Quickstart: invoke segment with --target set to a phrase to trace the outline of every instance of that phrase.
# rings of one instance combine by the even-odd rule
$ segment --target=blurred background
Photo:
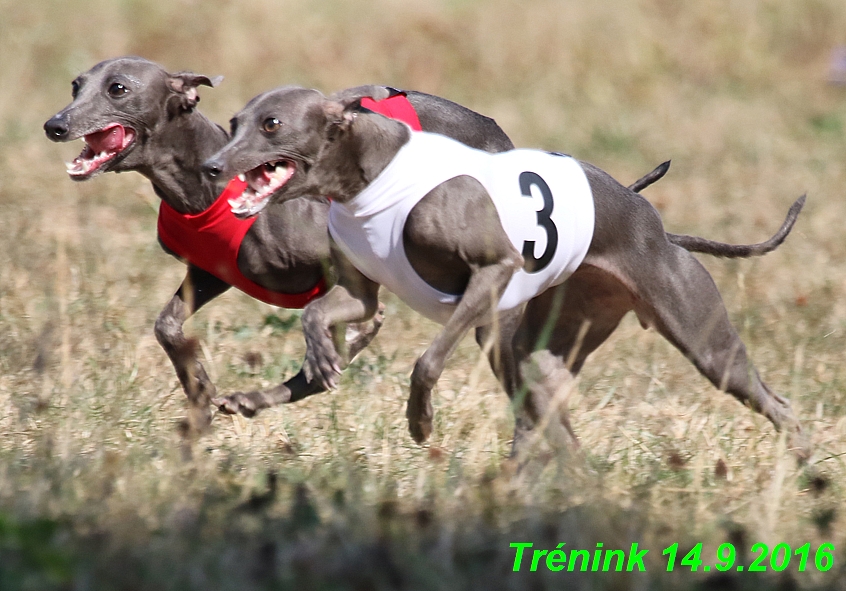
[[[595,0],[311,1],[226,0],[0,0],[0,589],[548,589],[739,588],[827,588],[844,584],[844,483],[846,479],[846,236],[846,5],[840,0]],[[154,236],[158,200],[147,181],[133,172],[72,184],[63,168],[82,146],[47,142],[41,124],[70,101],[70,80],[105,58],[140,54],[166,68],[226,77],[217,89],[202,88],[200,109],[223,126],[253,95],[279,85],[298,84],[327,92],[371,82],[441,95],[496,119],[517,145],[561,151],[598,165],[626,185],[669,158],[670,174],[643,193],[661,213],[667,230],[738,243],[758,242],[775,231],[793,200],[807,192],[807,205],[786,244],[761,260],[727,261],[703,258],[759,370],[771,388],[790,397],[815,447],[810,466],[798,466],[768,422],[710,386],[678,352],[631,317],[587,363],[578,392],[568,399],[584,456],[565,460],[544,452],[520,475],[505,467],[513,421],[507,401],[469,338],[453,357],[435,393],[436,424],[430,447],[416,447],[406,432],[404,408],[411,365],[438,330],[390,297],[384,331],[348,372],[338,392],[263,413],[253,420],[217,416],[212,433],[195,442],[181,440],[176,427],[186,408],[174,372],[151,332],[154,319],[180,283],[185,267],[162,252]],[[232,290],[201,311],[185,330],[200,339],[204,362],[221,392],[276,384],[297,370],[303,352],[298,313],[270,308]],[[753,542],[801,544],[834,541],[840,549],[831,572],[741,573],[723,577],[662,572],[661,548],[705,542],[703,557],[727,540],[748,550]],[[646,545],[652,549],[647,574],[511,573],[514,541],[531,541],[542,548]]]

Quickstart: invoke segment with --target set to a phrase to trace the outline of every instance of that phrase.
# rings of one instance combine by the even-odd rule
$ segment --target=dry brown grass
[[[322,520],[335,524],[346,515],[332,500],[339,489],[362,515],[387,499],[405,516],[423,507],[436,513],[442,537],[454,539],[490,506],[505,507],[493,520],[511,538],[540,535],[538,527],[513,525],[523,518],[587,507],[638,516],[630,525],[606,524],[609,537],[624,531],[659,551],[667,541],[720,543],[732,528],[743,527],[747,542],[845,543],[842,508],[846,493],[846,241],[841,223],[846,215],[846,90],[826,84],[829,51],[846,40],[846,4],[839,0],[674,2],[667,0],[402,2],[226,0],[0,2],[0,430],[0,511],[18,519],[67,517],[77,532],[104,531],[130,548],[148,543],[151,532],[183,532],[208,512],[227,524],[232,506],[264,488],[268,471],[278,472],[284,484],[267,517],[288,515],[304,482]],[[373,81],[440,94],[495,117],[518,145],[556,149],[592,161],[626,184],[665,158],[674,159],[670,176],[646,192],[671,230],[738,242],[760,240],[777,227],[791,201],[807,190],[809,202],[787,244],[762,260],[732,262],[704,259],[767,384],[792,398],[816,448],[812,464],[829,485],[816,492],[765,421],[713,389],[673,347],[629,318],[589,362],[569,403],[587,457],[563,466],[545,456],[519,478],[501,470],[513,421],[506,400],[469,338],[454,356],[436,390],[436,429],[429,449],[415,446],[406,432],[403,408],[411,364],[437,331],[391,297],[383,333],[347,374],[338,392],[262,414],[252,421],[219,416],[212,434],[186,447],[173,428],[185,404],[169,362],[152,337],[152,322],[183,276],[182,266],[162,253],[154,238],[156,197],[139,175],[107,176],[82,185],[69,182],[60,166],[78,147],[49,145],[39,125],[69,100],[69,81],[101,59],[132,52],[171,67],[227,76],[221,88],[203,93],[202,109],[222,123],[256,92],[288,82],[328,91]],[[192,320],[187,329],[202,340],[207,366],[222,391],[275,383],[296,370],[303,348],[297,321],[287,329],[265,319],[277,312],[238,293],[227,293]],[[802,586],[820,582],[811,572],[793,575]],[[244,357],[260,351],[264,365],[252,369]]]

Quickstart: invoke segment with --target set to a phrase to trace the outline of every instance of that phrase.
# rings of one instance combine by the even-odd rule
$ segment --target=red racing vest
[[[391,89],[389,91],[398,93],[378,102],[369,97],[362,98],[360,102],[362,107],[383,115],[403,122],[407,124],[415,131],[423,131],[417,114],[414,108],[408,100],[405,93]]]
[[[209,208],[197,214],[181,214],[165,202],[161,201],[157,226],[159,239],[166,248],[189,263],[215,276],[250,296],[266,303],[286,308],[303,308],[312,300],[324,294],[327,289],[325,278],[321,278],[315,286],[307,291],[295,294],[276,292],[267,289],[244,276],[237,264],[238,254],[244,237],[257,217],[242,219],[233,214],[228,200],[241,194],[246,187],[246,183],[234,178]],[[401,92],[379,102],[364,97],[361,101],[362,107],[406,123],[416,131],[421,131],[419,118],[405,94]]]

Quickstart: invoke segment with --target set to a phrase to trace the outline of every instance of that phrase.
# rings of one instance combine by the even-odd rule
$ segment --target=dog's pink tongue
[[[121,149],[123,145],[125,133],[123,127],[118,125],[99,132],[93,133],[85,136],[85,142],[95,153],[99,153],[103,152],[112,153]]]

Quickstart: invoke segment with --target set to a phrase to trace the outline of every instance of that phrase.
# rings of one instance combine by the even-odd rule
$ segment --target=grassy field
[[[846,42],[846,5],[840,0],[622,0],[284,1],[0,0],[0,482],[0,590],[372,589],[846,589],[846,237],[846,87],[829,83],[830,52]],[[212,433],[195,442],[181,440],[176,428],[186,405],[171,365],[153,337],[152,322],[181,280],[185,268],[162,252],[155,239],[157,198],[140,175],[108,175],[80,185],[67,180],[62,162],[75,156],[80,145],[51,145],[40,130],[44,121],[70,100],[70,80],[99,60],[125,54],[139,54],[171,68],[227,76],[220,88],[203,92],[202,110],[222,124],[257,92],[291,82],[328,91],[365,83],[381,83],[439,94],[494,117],[517,144],[566,152],[599,165],[626,185],[665,159],[674,160],[669,176],[645,192],[671,231],[736,242],[760,241],[776,230],[792,200],[807,191],[808,203],[788,241],[777,252],[753,261],[704,260],[762,376],[773,389],[790,397],[815,447],[809,467],[799,467],[767,421],[716,390],[668,343],[630,318],[589,361],[568,404],[585,453],[564,461],[541,450],[519,475],[505,467],[513,420],[506,398],[468,338],[453,357],[435,392],[436,423],[430,447],[416,447],[405,429],[404,406],[412,363],[438,331],[389,295],[383,332],[347,372],[338,391],[246,419],[217,416]],[[186,330],[201,339],[205,363],[221,392],[275,384],[297,370],[304,349],[297,313],[271,308],[232,291],[190,320]],[[713,565],[718,544],[736,543],[742,564],[750,565],[753,543],[812,545],[807,572],[798,572],[796,556],[782,573],[666,573],[661,550],[676,541],[683,552],[702,542],[704,563]],[[539,548],[628,548],[634,542],[649,550],[645,573],[511,572],[517,541]],[[813,566],[813,551],[824,542],[835,543],[834,568],[822,574]]]

